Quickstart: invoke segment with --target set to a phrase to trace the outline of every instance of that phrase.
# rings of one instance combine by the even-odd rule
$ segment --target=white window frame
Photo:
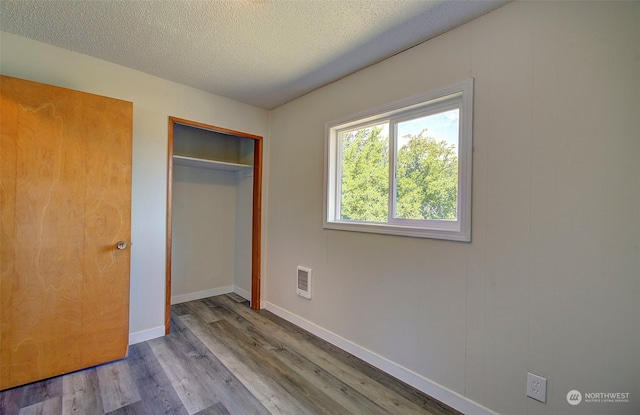
[[[470,242],[471,238],[471,202],[473,110],[473,79],[469,79],[445,87],[326,123],[324,194],[324,215],[323,228],[328,229],[396,235]],[[458,154],[458,174],[457,221],[400,219],[395,217],[395,182],[394,175],[396,159],[393,135],[398,122],[445,111],[454,108],[460,108]],[[389,218],[387,222],[376,222],[345,220],[340,220],[341,180],[341,148],[339,136],[340,131],[357,129],[383,122],[389,122],[390,141],[389,146],[390,157],[389,168]]]

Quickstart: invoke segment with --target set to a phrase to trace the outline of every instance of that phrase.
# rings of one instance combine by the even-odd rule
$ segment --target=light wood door
[[[0,390],[125,357],[128,343],[130,248],[117,249],[118,241],[130,242],[132,103],[2,76],[0,94],[0,179]]]

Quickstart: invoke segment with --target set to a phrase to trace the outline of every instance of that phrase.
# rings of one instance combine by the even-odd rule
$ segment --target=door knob
[[[117,246],[117,249],[122,250],[126,249],[127,247],[127,242],[125,241],[119,241],[116,246]]]

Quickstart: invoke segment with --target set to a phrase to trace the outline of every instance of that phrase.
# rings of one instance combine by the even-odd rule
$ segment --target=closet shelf
[[[234,163],[205,159],[190,157],[186,156],[174,155],[173,158],[174,164],[179,165],[193,167],[227,171],[240,171],[253,169],[253,165]]]

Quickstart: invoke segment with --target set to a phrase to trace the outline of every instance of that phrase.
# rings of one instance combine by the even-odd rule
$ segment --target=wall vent
[[[298,295],[311,300],[311,278],[312,270],[298,265],[297,270],[297,293]]]

